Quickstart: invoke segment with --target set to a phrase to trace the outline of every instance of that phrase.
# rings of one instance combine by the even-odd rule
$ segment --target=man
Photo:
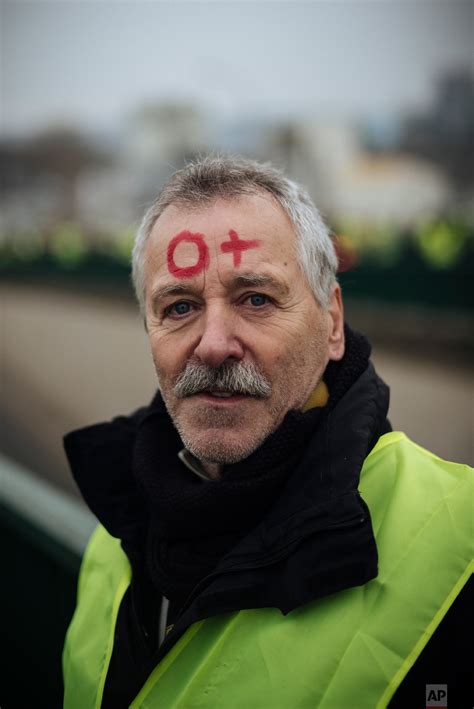
[[[386,706],[389,701],[422,706],[426,684],[459,681],[462,666],[439,659],[445,650],[454,657],[455,646],[436,639],[450,617],[450,632],[465,621],[462,591],[468,578],[469,542],[467,531],[469,478],[467,467],[441,461],[392,430],[387,420],[388,389],[373,371],[368,340],[344,326],[341,290],[336,280],[337,260],[328,231],[307,194],[273,167],[241,159],[206,158],[175,173],[144,218],[133,253],[133,276],[161,389],[149,406],[132,415],[67,435],[66,449],[78,486],[101,523],[87,550],[79,584],[78,607],[67,638],[64,656],[65,707],[309,707]]]

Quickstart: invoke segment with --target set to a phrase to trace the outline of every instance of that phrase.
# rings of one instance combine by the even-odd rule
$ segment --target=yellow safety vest
[[[206,619],[193,624],[162,659],[132,703],[132,709],[210,708],[221,709],[373,708],[386,706],[472,572],[472,531],[470,527],[473,484],[472,470],[468,466],[445,462],[409,440],[404,434],[396,432],[382,436],[363,464],[359,489],[370,509],[379,555],[379,576],[363,586],[354,587],[300,607],[285,616],[276,608],[243,610]],[[130,566],[119,542],[98,526],[86,551],[79,582],[78,606],[67,635],[63,660],[65,684],[65,709],[99,709],[113,646],[115,625],[121,600],[131,580]]]

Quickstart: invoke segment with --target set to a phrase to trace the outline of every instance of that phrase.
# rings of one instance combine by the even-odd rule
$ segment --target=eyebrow
[[[159,300],[160,300],[170,296],[179,296],[191,294],[192,290],[188,285],[176,283],[177,284],[171,284],[160,287],[158,287],[152,291],[151,295],[151,299],[154,306]]]
[[[265,274],[241,273],[232,280],[232,286],[235,288],[247,287],[258,288],[264,287],[273,289],[283,295],[287,295],[289,291],[288,286],[270,275]]]

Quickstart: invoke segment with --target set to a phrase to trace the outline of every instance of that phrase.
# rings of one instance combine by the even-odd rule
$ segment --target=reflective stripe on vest
[[[384,435],[366,459],[361,473],[360,492],[370,508],[379,554],[379,576],[363,586],[349,589],[315,601],[284,616],[276,609],[244,610],[199,621],[189,628],[151,674],[131,706],[135,709],[208,708],[245,709],[273,709],[361,707],[385,707],[473,571],[470,520],[473,481],[470,467],[442,461],[397,432]],[[88,547],[81,572],[77,609],[67,637],[64,655],[65,709],[99,709],[113,645],[114,629],[120,603],[130,580],[130,567],[118,540],[113,539],[99,526]]]

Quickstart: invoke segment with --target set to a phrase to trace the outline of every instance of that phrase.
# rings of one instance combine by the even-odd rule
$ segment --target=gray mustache
[[[252,363],[240,362],[231,362],[223,363],[218,369],[205,364],[189,361],[186,367],[176,379],[173,389],[175,395],[179,398],[184,398],[205,391],[212,391],[219,390],[262,398],[269,398],[272,390],[271,384],[262,372]]]

